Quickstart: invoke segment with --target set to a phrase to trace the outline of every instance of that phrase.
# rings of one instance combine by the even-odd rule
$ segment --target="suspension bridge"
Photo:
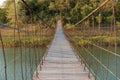
[[[69,42],[66,39],[64,34],[63,34],[61,21],[58,21],[57,26],[57,28],[56,33],[50,48],[49,47],[48,53],[44,61],[42,66],[40,65],[37,70],[34,75],[33,80],[74,80],[72,79],[77,80],[91,80],[88,77],[88,73],[89,75],[87,68],[85,71],[84,68],[81,64],[81,61],[76,57],[74,52],[70,46]],[[41,71],[40,69],[41,66]]]
[[[112,14],[110,22],[105,25],[104,26],[101,22],[101,18],[105,16],[101,14],[101,10],[112,0],[106,0],[102,3],[96,8],[87,15],[81,20],[75,24],[75,27],[71,29],[67,29],[63,26],[62,21],[63,20],[58,20],[56,24],[56,28],[50,28],[50,25],[48,24],[36,13],[36,14],[41,20],[43,22],[36,25],[32,24],[33,20],[31,18],[31,23],[27,23],[22,27],[24,28],[19,28],[20,25],[18,20],[16,8],[16,4],[15,0],[14,0],[15,22],[15,27],[0,27],[0,40],[1,42],[0,47],[1,45],[0,52],[0,80],[120,80],[120,43],[119,45],[120,39],[120,30],[116,24],[115,17],[115,5],[114,0],[111,6],[111,8]],[[27,5],[26,1],[22,0],[21,0],[26,7],[31,13],[31,17],[34,12],[31,7]],[[95,22],[94,14],[99,13],[98,17],[98,21],[96,25]],[[6,34],[5,35],[7,29],[8,33]],[[90,21],[89,24],[88,23],[87,25],[88,21]]]

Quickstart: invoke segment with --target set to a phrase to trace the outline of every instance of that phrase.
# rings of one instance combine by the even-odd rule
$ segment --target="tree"
[[[9,18],[8,20],[7,15],[6,9],[2,8],[0,8],[0,23],[5,23],[5,24],[9,22]]]
[[[116,19],[119,23],[120,21],[120,1],[118,1],[116,7]]]
[[[6,0],[4,3],[4,7],[6,10],[7,14],[7,18],[9,18],[9,24],[13,24],[14,22],[14,1],[12,0]]]
[[[70,23],[74,24],[83,18],[93,10],[105,0],[26,0],[26,2],[31,8],[34,12],[30,12],[25,6],[21,0],[16,0],[19,1],[15,4],[17,4],[17,13],[19,20],[18,18],[19,22],[25,23],[23,22],[30,22],[32,18],[34,22],[35,23],[39,23],[37,22],[42,20],[37,16],[35,15],[38,14],[44,21],[49,23],[52,24],[52,22],[56,22],[56,20],[61,18],[61,19],[64,20],[65,25],[66,23]],[[107,5],[102,8],[102,10],[100,10],[93,15],[95,18],[95,23],[97,22],[97,18],[99,13],[101,13],[102,17],[102,21],[101,24],[102,22],[106,23],[111,21],[109,21],[110,19],[112,14],[111,5],[111,0]],[[5,4],[4,5],[5,8],[7,12],[6,14],[7,16],[8,19],[9,17],[10,21],[9,23],[14,23],[14,4],[13,0],[6,0]],[[120,3],[118,0],[116,7],[116,20],[120,22],[120,14],[119,16],[120,12]],[[88,22],[90,22],[89,20]]]

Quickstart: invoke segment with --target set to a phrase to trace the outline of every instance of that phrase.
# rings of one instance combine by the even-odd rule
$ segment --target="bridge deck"
[[[51,46],[48,51],[48,54],[45,60],[41,70],[38,69],[37,71],[38,73],[38,77],[36,77],[36,73],[34,74],[33,79],[34,80],[91,80],[88,77],[88,71],[85,71],[83,66],[80,63],[80,62],[75,55],[74,52],[69,43],[66,39],[64,34],[63,34],[61,22],[59,21],[58,20],[57,29],[57,30],[53,41]]]

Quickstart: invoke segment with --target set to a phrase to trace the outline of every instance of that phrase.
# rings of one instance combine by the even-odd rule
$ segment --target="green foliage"
[[[8,17],[7,19],[7,14],[6,9],[2,8],[0,8],[0,23],[8,23],[9,21]]]
[[[14,22],[14,1],[12,0],[6,0],[4,4],[4,9],[6,9],[7,13],[7,17],[9,20],[9,24],[13,24]]]
[[[120,1],[118,1],[116,5],[116,20],[120,22]]]
[[[28,0],[27,3],[34,12],[34,13],[30,10],[27,8],[26,7],[23,3],[24,2],[19,1],[18,4],[19,7],[18,8],[19,19],[23,22],[28,22],[29,21],[30,23],[31,19],[34,23],[37,21],[37,23],[39,19],[38,16],[35,15],[38,14],[40,11],[40,6],[39,8],[40,4],[40,2],[39,4],[37,0],[32,1],[34,0]]]
[[[42,46],[46,47],[47,47],[47,46],[51,39],[49,38],[51,37],[44,37],[34,38],[34,39],[31,37],[26,39],[22,38],[21,41],[18,39],[15,40],[15,42],[13,38],[8,38],[10,39],[6,38],[3,38],[3,42],[5,47],[15,47],[13,46],[17,47],[21,47],[19,46],[26,47],[44,47]],[[0,45],[1,45],[1,44],[0,43]]]
[[[86,16],[88,14],[92,11],[92,7],[88,5],[84,5],[81,9],[82,9],[82,12],[81,12],[83,16]]]
[[[89,44],[90,43],[96,44],[100,42],[104,45],[110,45],[108,44],[114,45],[114,44],[116,40],[119,46],[120,44],[120,38],[119,37],[115,38],[116,37],[103,36],[99,36],[87,37],[87,38],[82,36],[80,37],[76,37],[76,36],[70,39],[70,40],[74,45],[78,45],[85,46]]]
[[[68,30],[72,29],[72,31],[75,27],[75,25],[71,24],[67,24],[63,27]]]
[[[120,22],[117,21],[116,23],[118,28],[120,28]]]
[[[21,1],[22,0],[18,0],[17,5],[17,10],[19,21],[20,22],[24,23],[26,22],[30,23],[31,19],[34,23],[39,23],[37,22],[41,21],[38,16],[35,15],[37,14],[45,21],[51,24],[52,20],[54,22],[56,22],[57,19],[61,19],[64,21],[64,25],[65,24],[69,23],[74,24],[83,18],[99,5],[105,0],[98,0],[100,1],[96,0],[28,0],[26,1],[27,3],[31,8],[34,12],[32,13],[29,11]],[[102,23],[104,23],[108,24],[110,22],[112,14],[112,6],[111,6],[113,2],[111,1],[107,4],[109,5],[104,6],[101,10],[97,12],[93,15],[95,18],[95,24],[97,24],[99,20],[98,18],[98,14],[101,13],[102,17],[101,18]],[[10,24],[14,23],[14,5],[13,0],[6,0],[6,3],[5,1],[4,6],[7,11],[7,18],[11,19]],[[115,8],[116,12],[115,12],[116,14],[116,19],[119,23],[120,21],[120,2],[118,2],[120,1],[116,2],[116,10]],[[59,15],[59,18],[58,17]]]

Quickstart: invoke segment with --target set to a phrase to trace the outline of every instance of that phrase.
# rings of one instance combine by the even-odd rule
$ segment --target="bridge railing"
[[[17,6],[17,4],[16,0],[12,0],[14,1],[14,7],[13,5],[14,13],[14,23],[11,25],[15,27],[12,27],[8,26],[4,27],[0,27],[0,63],[0,80],[32,80],[33,75],[36,69],[40,63],[44,59],[41,57],[45,56],[45,52],[48,47],[49,47],[50,43],[52,40],[55,32],[55,28],[50,28],[52,27],[48,25],[39,15],[35,13],[35,14],[40,20],[40,21],[36,23],[32,20],[34,20],[33,16],[34,10],[28,6],[26,2],[23,0],[21,0],[21,3],[24,4],[24,7],[29,9],[30,11],[30,15],[31,19],[28,21],[21,23],[20,24],[19,19],[16,6]],[[26,17],[25,15],[24,17]]]
[[[115,2],[111,0],[105,0],[99,7],[94,10],[84,18],[82,20],[75,24],[76,26],[76,28],[67,30],[68,29],[64,29],[66,35],[70,41],[73,45],[81,59],[83,64],[89,69],[89,72],[93,74],[95,78],[95,80],[120,80],[120,44],[120,35],[119,29],[117,24],[116,26],[116,22],[115,15],[116,17],[115,11],[115,7],[117,2]],[[105,10],[104,10],[107,5],[111,6],[110,13],[112,14],[108,16],[111,16],[110,20],[106,22],[104,22],[104,18],[107,17],[103,15]],[[91,77],[90,74],[89,77]],[[97,17],[96,15],[97,13]]]

